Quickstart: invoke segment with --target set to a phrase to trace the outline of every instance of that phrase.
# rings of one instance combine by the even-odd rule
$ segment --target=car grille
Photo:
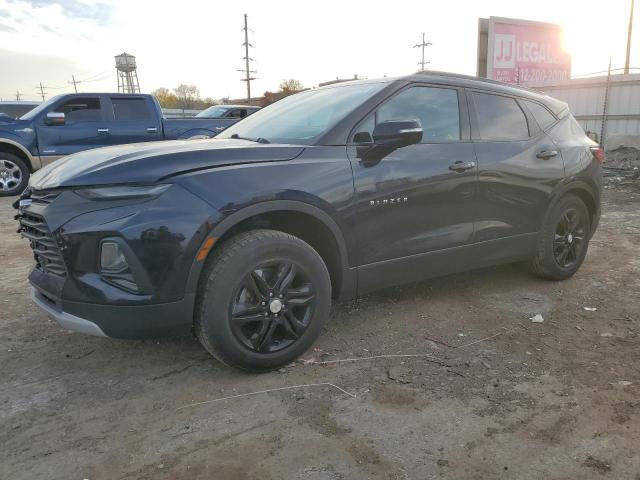
[[[43,218],[39,215],[29,212],[21,212],[17,217],[20,224],[18,231],[24,238],[28,239],[33,250],[37,268],[43,272],[53,274],[62,277],[66,276],[66,269],[61,255],[57,245]],[[35,201],[33,195],[31,200]]]

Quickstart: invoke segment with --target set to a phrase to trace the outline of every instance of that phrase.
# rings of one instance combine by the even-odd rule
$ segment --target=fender
[[[209,232],[198,249],[198,252],[209,238],[219,239],[234,226],[246,219],[264,213],[278,211],[291,211],[308,214],[321,222],[332,232],[337,244],[342,267],[342,282],[341,291],[337,292],[339,298],[345,298],[351,296],[356,290],[357,277],[355,268],[349,268],[346,244],[344,237],[338,225],[329,214],[317,207],[304,202],[287,200],[274,200],[252,205],[233,213],[225,218]],[[205,262],[194,259],[189,275],[185,293],[196,293],[199,277]]]
[[[553,192],[551,201],[550,201],[544,216],[543,222],[547,221],[548,216],[553,208],[559,200],[563,196],[568,192],[574,190],[580,190],[590,196],[595,206],[595,210],[593,213],[593,217],[591,220],[591,236],[595,233],[599,222],[600,214],[600,197],[597,192],[597,188],[595,188],[586,181],[577,179],[571,179],[562,184]]]
[[[41,161],[39,156],[35,156],[30,153],[23,145],[17,142],[4,137],[7,133],[3,133],[3,138],[0,138],[0,145],[5,144],[10,145],[16,148],[22,152],[26,158],[29,166],[33,172],[41,168]]]
[[[194,137],[201,138],[210,138],[214,136],[219,132],[203,128],[194,128],[181,133],[177,138],[177,140],[182,140],[189,139]]]

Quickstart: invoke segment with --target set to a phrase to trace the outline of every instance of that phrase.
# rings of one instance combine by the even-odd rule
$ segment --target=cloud
[[[2,70],[2,83],[0,87],[0,96],[4,99],[11,98],[18,89],[25,100],[37,100],[39,96],[36,87],[41,81],[47,89],[47,98],[65,92],[73,91],[73,87],[67,82],[71,80],[71,74],[80,70],[79,66],[73,61],[63,57],[16,52],[0,48],[0,65],[11,65],[12,68]]]
[[[77,0],[30,0],[29,3],[34,7],[49,7],[56,4],[61,10],[65,16],[71,19],[79,19],[90,20],[99,25],[105,25],[109,23],[113,13],[113,7],[105,3],[87,4]]]
[[[0,9],[0,17],[9,18],[11,14],[10,14],[9,10],[4,9]]]
[[[7,32],[16,32],[18,31],[14,28],[7,25],[1,24],[0,25],[0,31]]]

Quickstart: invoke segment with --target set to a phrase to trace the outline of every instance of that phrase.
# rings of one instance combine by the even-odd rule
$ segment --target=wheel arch
[[[36,160],[26,148],[22,145],[17,142],[13,141],[9,139],[2,139],[0,142],[0,152],[10,153],[17,156],[23,160],[27,165],[27,166],[32,174],[40,166],[36,164]]]
[[[177,138],[179,140],[183,140],[205,138],[211,138],[218,133],[209,129],[203,128],[194,128],[181,133]]]
[[[356,271],[349,267],[347,245],[341,229],[329,214],[318,207],[304,202],[287,200],[274,200],[253,205],[242,209],[228,216],[212,229],[202,243],[201,248],[211,239],[215,242],[208,256],[228,239],[241,232],[261,228],[269,228],[291,234],[310,244],[320,255],[327,266],[331,279],[334,298],[344,298],[352,296],[356,290]],[[187,285],[187,292],[197,292],[198,286],[205,261],[194,259]]]
[[[563,185],[555,194],[553,199],[550,203],[544,217],[544,222],[546,222],[549,214],[559,200],[568,194],[572,194],[578,196],[585,204],[589,213],[591,226],[591,236],[594,233],[599,222],[600,211],[599,196],[596,189],[587,182],[580,180],[575,180]]]

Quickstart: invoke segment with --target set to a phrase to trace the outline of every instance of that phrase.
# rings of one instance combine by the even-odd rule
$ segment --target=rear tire
[[[26,163],[16,155],[0,151],[0,196],[12,196],[20,194],[27,186],[30,175],[30,171]]]
[[[565,280],[574,275],[583,262],[587,252],[591,229],[591,224],[589,212],[583,201],[578,197],[572,194],[567,194],[558,201],[549,214],[540,233],[537,255],[527,265],[529,270],[534,274],[540,277],[552,280]]]
[[[310,246],[299,238],[275,230],[255,230],[239,234],[223,243],[207,260],[199,288],[194,325],[195,334],[206,350],[219,360],[227,365],[255,372],[269,371],[287,365],[305,352],[317,338],[330,313],[331,299],[331,285],[328,271],[320,255]]]

